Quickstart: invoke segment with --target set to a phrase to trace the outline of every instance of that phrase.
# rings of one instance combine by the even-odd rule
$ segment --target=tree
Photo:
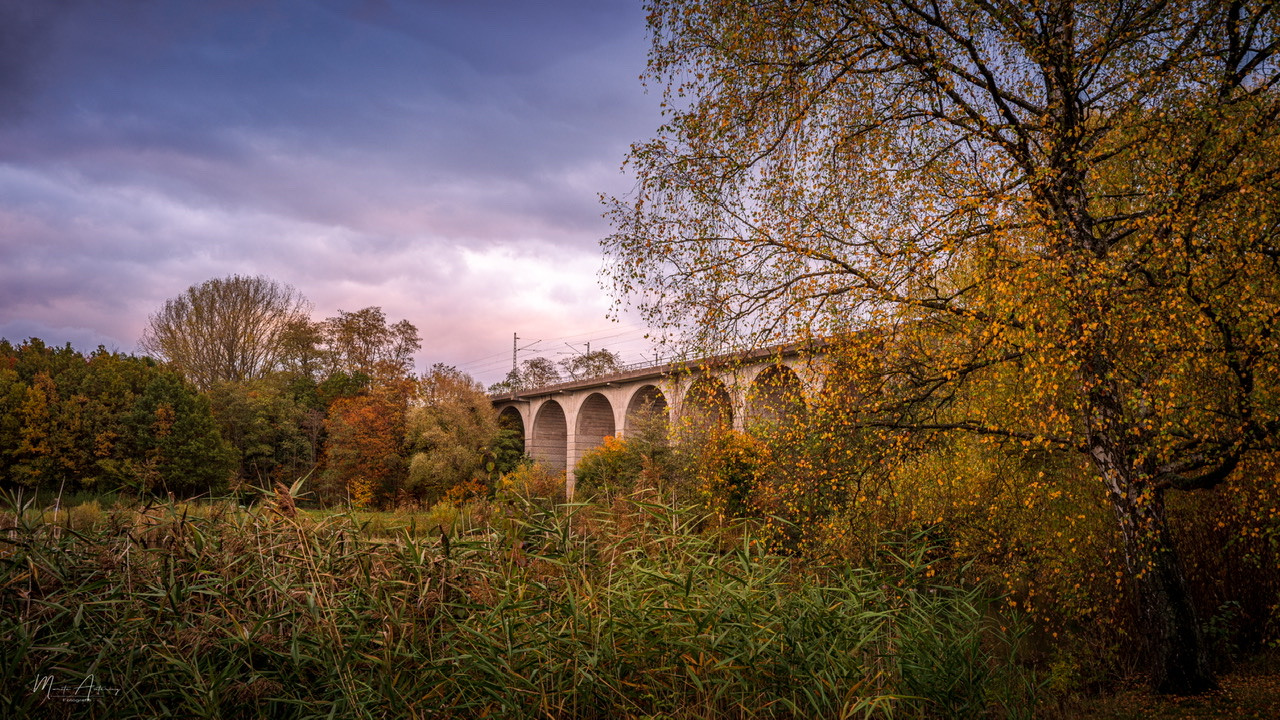
[[[534,357],[521,362],[521,378],[522,386],[527,389],[553,385],[562,382],[562,378],[554,363],[549,359],[542,357]]]
[[[626,437],[607,436],[600,445],[585,452],[575,467],[575,497],[590,498],[599,494],[602,500],[628,495],[639,489],[673,492],[690,483],[683,482],[683,459],[671,444],[672,439],[665,408],[656,408],[652,402],[644,402],[630,419]]]
[[[183,294],[167,301],[162,309],[150,317],[148,327],[139,344],[143,351],[169,363],[199,388],[207,389],[219,381],[247,381],[261,378],[278,369],[286,362],[286,353],[292,345],[288,340],[298,334],[298,324],[308,322],[309,302],[291,287],[262,276],[250,277],[234,275],[226,278],[215,278],[190,288]]]
[[[0,339],[0,477],[14,478],[13,466],[14,460],[13,456],[23,439],[24,424],[19,413],[26,399],[27,384],[23,382],[15,367],[18,361],[8,340]]]
[[[322,323],[312,321],[308,318],[299,318],[287,326],[279,339],[281,354],[280,372],[295,381],[309,381],[316,384],[324,378],[328,365],[324,346],[325,340],[322,329]]]
[[[1272,4],[1189,0],[1156,3],[869,0],[858,4],[650,0],[650,79],[666,87],[667,122],[657,139],[633,146],[629,161],[640,177],[636,194],[611,206],[615,233],[605,240],[616,295],[633,296],[652,324],[686,331],[694,346],[757,345],[816,334],[831,340],[831,351],[865,359],[863,379],[879,388],[860,424],[895,431],[968,434],[1079,455],[1090,462],[1115,512],[1130,581],[1138,597],[1153,682],[1162,691],[1195,692],[1214,685],[1164,513],[1167,492],[1213,488],[1276,448],[1280,427],[1280,205],[1279,10]],[[983,388],[1018,389],[1010,403],[984,403]]]
[[[3,479],[46,490],[113,489],[132,487],[146,491],[201,492],[219,489],[230,473],[230,451],[218,433],[206,399],[172,370],[157,366],[153,360],[114,353],[101,348],[86,357],[69,346],[51,348],[32,338],[17,348],[0,340],[0,468]]]
[[[407,489],[416,496],[432,502],[443,498],[449,491],[469,484],[476,488],[490,489],[494,475],[513,469],[519,458],[504,452],[506,440],[514,431],[501,427],[498,417],[481,384],[453,367],[437,363],[419,383],[419,403],[409,410],[405,443],[411,452]]]
[[[136,481],[146,492],[189,494],[225,490],[235,466],[235,451],[220,435],[211,411],[209,400],[171,370],[163,370],[153,374],[135,402],[130,414],[126,418]]]
[[[47,372],[40,372],[27,390],[19,408],[20,442],[13,453],[14,460],[13,477],[22,484],[33,487],[45,486],[52,487],[65,478],[73,460],[68,456],[70,435],[63,424],[59,422],[58,388],[55,382]]]
[[[157,368],[147,367],[150,372],[129,372],[128,364],[137,365],[137,360],[99,350],[86,359],[69,347],[51,351],[58,355],[72,354],[79,361],[66,366],[50,365],[56,377],[48,370],[38,371],[26,388],[24,401],[12,418],[20,427],[22,442],[10,452],[15,464],[11,471],[11,478],[32,486],[86,488],[98,486],[104,478],[119,483],[129,477],[119,441],[126,436],[121,427],[121,416],[132,408],[135,397],[145,385],[147,376],[156,374]]]
[[[207,392],[221,435],[233,446],[238,461],[237,480],[261,487],[272,487],[275,482],[284,482],[287,486],[310,473],[316,465],[320,431],[323,425],[322,415],[281,385],[282,377],[243,383],[219,383]]]
[[[379,383],[360,394],[334,400],[324,424],[328,439],[325,449],[324,466],[320,479],[321,491],[329,500],[346,499],[360,507],[376,506],[401,487],[406,473],[406,459],[404,450],[405,420],[412,388],[409,380]]]
[[[421,340],[416,327],[405,319],[389,326],[385,315],[381,307],[369,307],[355,312],[339,311],[337,315],[318,323],[319,333],[325,346],[330,375],[341,372],[351,376],[362,375],[372,378],[405,378],[413,372],[413,353],[421,348]]]
[[[136,484],[140,462],[137,452],[136,437],[131,433],[129,419],[140,396],[144,394],[149,384],[162,375],[173,376],[173,372],[157,366],[153,360],[110,352],[100,347],[85,359],[84,372],[79,383],[62,382],[63,387],[71,392],[72,405],[82,417],[78,429],[81,464],[77,471],[80,486],[101,489],[112,489]],[[205,465],[216,464],[217,458],[212,456]],[[215,482],[223,478],[216,473],[210,476]],[[187,392],[194,395],[194,389],[188,386]],[[195,412],[208,413],[198,407]]]
[[[558,384],[564,381],[556,365],[551,359],[543,357],[534,357],[523,361],[518,371],[514,370],[508,374],[504,380],[491,386],[490,392],[495,394],[517,392]]]
[[[597,377],[619,372],[622,367],[621,357],[616,353],[603,349],[581,353],[561,362],[560,366],[573,381]]]

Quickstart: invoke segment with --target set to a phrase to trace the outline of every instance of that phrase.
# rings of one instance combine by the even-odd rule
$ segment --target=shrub
[[[644,468],[644,455],[640,445],[614,436],[607,436],[600,445],[583,454],[575,468],[575,499],[586,500],[597,498],[605,502],[615,496],[628,494],[635,489]]]
[[[551,471],[545,464],[534,461],[525,461],[501,477],[498,484],[498,497],[516,498],[538,503],[548,507],[563,503],[566,499],[566,482],[564,473]]]

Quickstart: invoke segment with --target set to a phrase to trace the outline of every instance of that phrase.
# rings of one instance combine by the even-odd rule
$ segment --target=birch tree
[[[807,1],[649,0],[651,51],[646,80],[665,89],[666,123],[654,139],[634,145],[628,160],[638,179],[635,193],[610,204],[614,233],[604,241],[616,297],[636,304],[652,324],[679,331],[693,347],[756,346],[817,334],[866,362],[863,425],[924,432],[965,432],[1078,455],[1091,464],[1115,514],[1130,582],[1138,596],[1152,679],[1160,691],[1195,692],[1214,686],[1183,573],[1169,536],[1164,507],[1167,493],[1216,487],[1278,446],[1280,393],[1280,117],[1277,8],[1272,3],[1231,1],[911,0]],[[1001,403],[982,402],[983,386],[1003,388]]]

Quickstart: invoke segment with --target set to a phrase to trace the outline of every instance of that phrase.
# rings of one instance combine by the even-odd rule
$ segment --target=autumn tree
[[[199,388],[206,389],[220,381],[246,381],[261,378],[279,369],[286,361],[286,352],[291,346],[286,340],[297,334],[297,325],[308,323],[309,302],[293,288],[262,276],[250,277],[235,275],[212,279],[191,287],[181,295],[166,302],[160,311],[150,317],[146,331],[139,344],[143,351],[169,363]]]
[[[1156,688],[1196,692],[1215,684],[1164,513],[1167,493],[1213,488],[1278,448],[1280,394],[1280,117],[1279,10],[1269,3],[1204,0],[1140,3],[1106,0],[1035,3],[885,0],[846,3],[650,0],[650,81],[666,87],[667,122],[656,139],[633,146],[629,161],[639,180],[635,195],[612,204],[613,235],[605,241],[617,296],[634,297],[652,324],[684,331],[693,346],[760,345],[816,334],[831,340],[831,352],[866,359],[861,380],[874,391],[859,426],[900,432],[967,433],[1032,449],[1074,453],[1091,465],[1113,509]],[[983,388],[997,388],[1008,402],[984,402]]]
[[[99,349],[86,357],[69,346],[51,349],[35,338],[16,347],[0,340],[0,478],[51,491],[88,489],[107,490],[130,488],[146,492],[198,493],[221,489],[230,475],[231,453],[214,424],[208,401],[171,369],[163,368],[148,358],[138,358]]]
[[[377,384],[358,394],[337,399],[330,406],[325,422],[327,437],[321,474],[319,480],[321,495],[327,500],[347,500],[359,507],[378,506],[402,486],[408,465],[404,448],[406,414],[413,389],[410,379]]]
[[[25,390],[16,416],[20,424],[19,442],[12,454],[16,462],[12,470],[13,477],[23,484],[34,487],[43,484],[51,486],[61,479],[65,480],[75,463],[69,445],[74,436],[59,422],[60,408],[56,383],[47,372],[40,372]]]
[[[375,306],[352,312],[339,310],[338,314],[317,324],[319,337],[323,344],[328,374],[343,373],[349,376],[361,375],[373,378],[403,378],[413,373],[413,353],[421,348],[421,339],[415,326],[406,319],[389,325],[383,309]]]
[[[468,487],[473,491],[489,490],[495,475],[511,470],[519,459],[521,453],[510,451],[510,440],[515,431],[502,427],[482,385],[454,367],[437,364],[420,380],[417,402],[408,412],[406,442],[411,454],[406,490],[423,499],[434,503],[454,489]]]
[[[583,453],[575,468],[575,497],[607,499],[631,494],[640,488],[665,492],[678,490],[677,486],[690,484],[681,482],[686,458],[677,454],[678,448],[673,447],[666,408],[646,402],[629,418],[626,437],[607,436],[600,445]]]

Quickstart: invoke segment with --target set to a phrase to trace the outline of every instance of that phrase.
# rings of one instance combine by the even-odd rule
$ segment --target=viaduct
[[[806,410],[803,398],[820,389],[824,375],[821,355],[806,347],[784,346],[703,360],[627,367],[618,373],[490,397],[504,422],[522,431],[528,455],[552,468],[566,472],[566,492],[572,496],[578,459],[609,436],[625,437],[636,431],[636,421],[647,411],[671,423],[684,419],[712,420],[742,431],[754,421],[779,421]]]

